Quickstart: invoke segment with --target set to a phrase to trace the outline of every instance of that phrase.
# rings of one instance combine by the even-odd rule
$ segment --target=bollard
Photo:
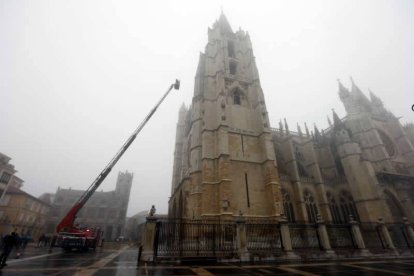
[[[292,259],[296,259],[299,257],[293,252],[291,238],[289,229],[288,222],[285,215],[283,215],[280,219],[279,221],[281,238],[282,246],[283,250],[286,254],[286,257]]]
[[[246,226],[246,221],[243,215],[240,210],[240,214],[239,216],[236,220],[236,233],[237,243],[239,250],[239,254],[240,262],[247,262],[250,258],[249,251],[248,253],[247,247]]]
[[[142,256],[143,260],[147,262],[151,262],[154,261],[154,244],[156,236],[156,230],[157,218],[153,216],[148,216],[146,219],[145,230],[143,238],[143,249]]]
[[[392,251],[394,255],[399,255],[399,254],[395,247],[392,239],[390,235],[389,231],[382,218],[379,218],[378,221],[378,226],[381,233],[384,239],[385,247],[386,248],[392,250]]]
[[[138,253],[137,264],[136,266],[138,270],[139,267],[142,253],[142,248],[143,248],[141,244],[138,248]]]
[[[319,236],[320,242],[320,244],[325,253],[329,254],[333,254],[334,252],[331,247],[329,238],[326,227],[325,223],[320,215],[318,213],[317,218],[317,231]]]
[[[355,243],[355,245],[358,250],[358,254],[362,256],[369,256],[370,254],[368,250],[367,251],[366,246],[362,235],[360,226],[358,222],[354,220],[353,216],[351,215],[349,215],[349,223],[351,227],[351,232],[353,240]]]
[[[411,224],[406,217],[402,217],[405,229],[407,235],[406,239],[408,239],[409,246],[411,249],[414,245],[414,232],[413,228]]]

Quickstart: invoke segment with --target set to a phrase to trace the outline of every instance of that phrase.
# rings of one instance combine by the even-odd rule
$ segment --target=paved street
[[[218,275],[332,275],[414,275],[414,264],[413,259],[403,259],[384,261],[359,261],[300,264],[270,264],[240,265],[236,264],[200,265],[189,266],[160,264],[155,266],[143,265],[137,269],[136,265],[137,249],[126,246],[120,249],[98,249],[96,253],[91,252],[81,253],[77,252],[65,253],[56,248],[51,254],[44,248],[29,247],[18,260],[13,253],[8,262],[8,266],[1,271],[0,275],[96,275]]]

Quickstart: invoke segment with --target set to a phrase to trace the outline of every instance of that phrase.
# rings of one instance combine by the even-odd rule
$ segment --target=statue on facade
[[[153,204],[150,210],[149,215],[150,216],[154,216],[154,215],[156,211],[156,209],[154,205]]]

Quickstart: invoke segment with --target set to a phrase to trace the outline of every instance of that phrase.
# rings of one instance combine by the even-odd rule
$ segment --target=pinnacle
[[[333,114],[334,124],[335,126],[339,126],[341,123],[341,121],[339,117],[335,111],[336,110],[332,109]]]
[[[338,83],[339,91],[340,96],[342,97],[348,95],[349,95],[349,90],[345,87],[344,86],[339,79],[337,79]]]
[[[230,25],[230,24],[227,19],[223,12],[223,10],[221,10],[221,13],[217,23],[216,23],[220,28],[222,32],[229,33],[233,33],[233,31]]]

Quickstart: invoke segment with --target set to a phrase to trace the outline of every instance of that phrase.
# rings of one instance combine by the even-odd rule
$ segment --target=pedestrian
[[[6,262],[6,261],[12,250],[14,246],[16,246],[18,241],[17,240],[17,233],[15,232],[10,233],[12,234],[6,235],[3,239],[3,248],[2,253],[0,257],[0,269],[7,265]]]
[[[27,234],[21,237],[21,247],[24,251],[30,239],[29,235]]]
[[[51,236],[49,233],[45,238],[44,242],[44,246],[46,247],[50,245],[51,237]]]
[[[24,234],[19,235],[16,231],[15,241],[16,241],[15,245],[16,253],[15,257],[16,259],[20,258],[21,253],[20,251],[22,247],[23,241],[22,237],[23,235]]]
[[[38,247],[42,247],[42,245],[45,246],[47,245],[43,244],[44,243],[46,238],[45,234],[43,234],[39,237],[38,242],[37,248]]]

